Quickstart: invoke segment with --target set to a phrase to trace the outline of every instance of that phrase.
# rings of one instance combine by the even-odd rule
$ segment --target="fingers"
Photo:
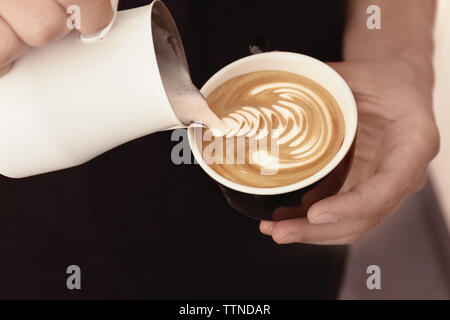
[[[0,2],[0,15],[16,33],[24,43],[30,46],[35,47],[45,46],[51,42],[60,38],[67,34],[70,30],[66,26],[67,15],[62,7],[58,3],[53,0],[4,0]]]
[[[111,0],[4,0],[0,2],[0,15],[15,32],[21,40],[30,46],[37,47],[44,46],[64,36],[71,31],[66,24],[69,17],[66,11],[68,6],[75,5],[80,8],[81,34],[94,34],[101,31],[111,23],[114,15],[114,11],[111,4]],[[113,0],[116,5],[117,0]]]
[[[353,244],[362,238],[363,234],[358,234],[360,235],[352,235],[337,239],[323,241],[312,243],[309,244],[322,245],[346,245]]]
[[[354,188],[350,191],[327,198],[318,202],[311,207],[308,212],[308,220],[313,224],[323,224],[336,223],[342,221],[366,219],[376,216],[382,217],[380,212],[388,213],[399,203],[403,200],[407,193],[406,187],[397,181],[399,181],[396,173],[383,172],[378,174]]]
[[[345,244],[352,243],[360,238],[384,217],[395,210],[402,202],[408,194],[422,187],[426,179],[426,169],[429,163],[439,150],[439,135],[429,115],[417,109],[410,109],[416,111],[390,118],[380,137],[381,143],[376,146],[376,156],[372,160],[371,167],[360,175],[354,180],[355,185],[342,193],[322,200],[316,203],[309,209],[307,218],[287,220],[276,222],[261,222],[260,229],[262,233],[271,236],[275,242],[282,244],[299,242],[321,244]],[[371,82],[377,76],[363,68],[359,68],[357,63],[332,63],[331,67],[341,74],[355,91],[365,93],[364,85]],[[371,86],[371,91],[376,92],[386,84],[378,82]],[[365,100],[361,102],[372,103],[371,107],[382,107]]]
[[[368,219],[351,222],[345,222],[337,224],[312,225],[306,218],[300,218],[298,219],[285,220],[277,222],[262,221],[260,225],[260,230],[267,235],[272,236],[273,240],[279,244],[298,243],[296,242],[315,244],[346,244],[351,243],[362,237],[368,230],[379,222],[375,219]]]
[[[261,221],[259,225],[259,228],[260,232],[266,235],[270,236],[272,233],[273,227],[275,224],[275,222],[271,221]]]
[[[67,21],[69,17],[66,11],[68,6],[75,5],[80,8],[81,33],[87,35],[95,34],[103,30],[110,25],[117,9],[118,0],[0,0],[0,77],[7,73],[11,68],[12,62],[24,54],[29,47],[39,47],[44,46],[67,35],[72,30],[67,27]]]
[[[17,35],[12,28],[8,25],[4,19],[0,17],[0,70],[4,70],[4,74],[11,66],[11,63],[19,57],[24,54],[28,47]]]
[[[101,31],[108,26],[111,22],[113,18],[114,12],[111,4],[111,0],[56,0],[63,8],[67,9],[68,6],[74,5],[78,6],[80,9],[81,27],[80,32],[85,35],[95,34]]]
[[[0,67],[0,78],[4,76],[5,74],[9,72],[12,66],[12,62],[11,64],[6,65],[2,67]]]
[[[336,244],[353,243],[374,226],[385,216],[391,212],[401,203],[408,192],[409,181],[413,181],[416,173],[413,168],[403,163],[402,170],[388,165],[392,157],[396,157],[404,153],[403,149],[391,153],[381,161],[381,167],[374,176],[356,186],[349,191],[327,198],[316,203],[309,209],[307,218],[295,219],[276,222],[261,222],[260,227],[261,232],[272,237],[276,243],[283,244],[299,242],[305,243]],[[412,170],[403,170],[405,167]]]
[[[377,166],[374,176],[360,183],[348,192],[333,196],[318,202],[309,209],[308,218],[311,223],[328,223],[333,222],[320,217],[325,213],[334,215],[336,221],[366,219],[375,216],[382,218],[381,213],[389,214],[402,202],[405,197],[411,193],[411,187],[417,182],[429,163],[431,155],[429,146],[430,142],[422,141],[425,131],[419,129],[414,122],[404,121],[392,126],[387,133],[383,148],[379,152],[381,157]]]
[[[357,240],[384,217],[395,210],[411,191],[411,187],[420,182],[428,164],[431,152],[421,139],[417,139],[415,134],[406,134],[405,126],[410,127],[412,123],[407,122],[390,128],[384,146],[380,153],[381,157],[373,176],[355,186],[348,191],[322,200],[316,203],[309,209],[307,218],[289,220],[277,222],[263,222],[260,226],[261,232],[271,236],[278,243],[290,243],[299,242],[306,243],[337,244],[350,243]],[[422,137],[423,133],[416,135]]]

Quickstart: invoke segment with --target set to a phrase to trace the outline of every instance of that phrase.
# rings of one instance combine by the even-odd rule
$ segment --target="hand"
[[[7,73],[11,68],[14,61],[24,54],[31,47],[40,47],[48,44],[67,35],[71,30],[67,29],[66,22],[69,17],[66,12],[66,8],[71,5],[78,5],[81,10],[81,27],[80,32],[83,34],[93,34],[99,32],[109,25],[113,17],[113,11],[110,0],[0,0],[0,77]]]
[[[348,82],[355,96],[359,113],[358,133],[354,161],[347,180],[340,193],[320,201],[311,207],[306,218],[295,219],[276,222],[263,221],[260,225],[261,232],[272,237],[275,242],[282,244],[298,242],[320,244],[349,244],[358,240],[370,229],[379,223],[381,219],[398,208],[406,196],[418,191],[425,185],[428,163],[437,155],[439,147],[439,135],[433,115],[431,94],[433,83],[431,73],[421,73],[421,67],[414,67],[404,62],[377,63],[373,62],[343,62],[330,65]]]

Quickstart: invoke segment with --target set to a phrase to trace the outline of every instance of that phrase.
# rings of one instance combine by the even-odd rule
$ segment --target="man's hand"
[[[437,155],[439,147],[439,136],[432,110],[432,80],[426,75],[421,76],[420,68],[416,68],[403,61],[386,63],[380,62],[343,62],[330,65],[349,83],[355,96],[359,115],[358,132],[354,163],[342,191],[338,194],[318,202],[311,207],[306,218],[275,222],[263,221],[260,225],[261,232],[272,237],[278,243],[292,243],[297,242],[323,244],[347,244],[355,242],[384,217],[395,210],[408,195],[418,191],[424,186],[429,162]]]
[[[318,202],[311,207],[306,218],[276,222],[262,222],[259,227],[264,234],[271,235],[277,243],[301,242],[323,244],[347,244],[355,242],[384,217],[395,210],[408,195],[421,189],[425,183],[428,165],[439,150],[439,135],[434,119],[432,107],[433,72],[432,63],[433,42],[432,37],[435,7],[435,0],[348,0],[347,26],[344,35],[344,62],[331,65],[349,84],[355,96],[359,115],[358,132],[354,163],[344,187],[339,194]],[[382,28],[378,30],[369,30],[366,25],[366,11],[369,5],[379,5],[382,16]]]
[[[0,0],[0,77],[7,73],[11,68],[14,61],[24,54],[31,47],[40,47],[48,44],[67,35],[71,31],[67,28],[66,23],[68,16],[66,12],[66,8],[71,5],[76,5],[80,7],[81,11],[81,27],[80,32],[83,34],[93,34],[102,30],[109,25],[113,17],[113,11],[110,0]]]

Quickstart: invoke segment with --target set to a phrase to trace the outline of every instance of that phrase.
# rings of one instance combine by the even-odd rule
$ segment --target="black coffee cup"
[[[329,66],[314,58],[300,54],[284,52],[268,52],[247,57],[239,60],[227,66],[214,75],[201,89],[202,94],[207,97],[212,91],[226,81],[241,75],[258,71],[273,70],[293,72],[313,80],[327,89],[337,102],[343,114],[345,123],[345,133],[342,145],[335,157],[324,167],[313,175],[296,183],[285,186],[269,188],[259,188],[242,185],[222,177],[210,167],[202,157],[201,136],[199,127],[189,127],[188,132],[189,142],[193,154],[197,162],[209,176],[217,182],[230,206],[236,210],[250,217],[263,220],[279,220],[306,216],[308,210],[315,202],[335,194],[339,191],[344,183],[350,169],[354,155],[357,127],[357,108],[352,92],[343,78]]]

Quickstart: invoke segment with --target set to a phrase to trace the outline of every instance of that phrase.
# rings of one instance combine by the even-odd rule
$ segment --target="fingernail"
[[[310,221],[313,224],[329,224],[336,223],[338,222],[338,218],[335,214],[329,213],[323,213],[319,215],[311,218]]]
[[[273,228],[273,224],[271,224],[267,226],[265,230],[265,232],[270,233],[272,232]]]
[[[301,239],[300,235],[296,234],[289,234],[283,238],[281,239],[283,240],[279,241],[280,244],[284,244],[300,242],[301,240]]]
[[[264,232],[265,233],[269,233],[269,235],[272,231],[274,226],[274,223],[272,222],[265,221],[267,222],[262,222],[262,228],[261,228]]]
[[[112,28],[117,17],[118,6],[119,0],[111,0],[111,5],[113,12],[113,16],[111,21],[109,25],[107,26],[102,30],[94,34],[86,35],[80,34],[80,39],[85,43],[90,43],[94,42],[103,38],[109,33]]]

